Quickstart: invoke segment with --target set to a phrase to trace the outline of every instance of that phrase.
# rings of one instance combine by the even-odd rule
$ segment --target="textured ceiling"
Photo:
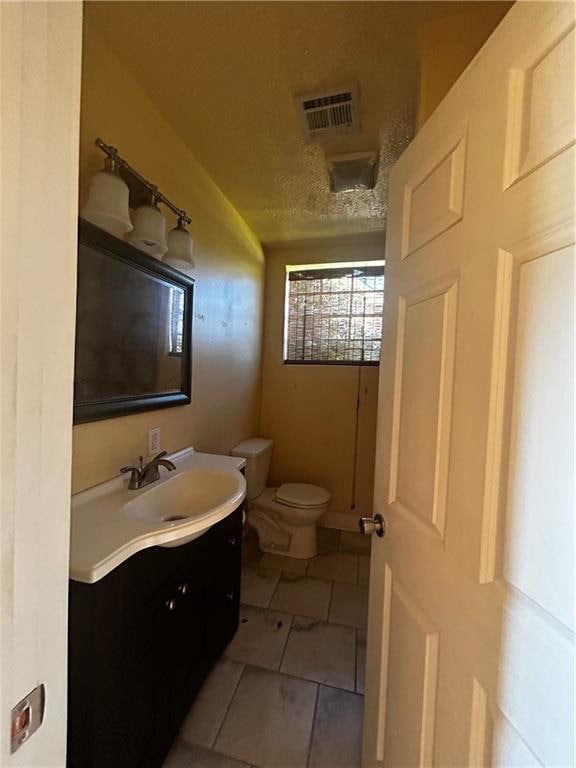
[[[86,34],[102,36],[222,190],[264,243],[383,229],[385,225],[388,170],[412,137],[418,76],[418,26],[445,13],[450,3],[412,2],[133,2],[90,2],[85,5]],[[353,137],[342,137],[322,147],[304,143],[292,94],[345,84],[359,84],[361,133]],[[379,179],[374,192],[329,193],[323,155],[367,149],[379,149],[381,160]],[[129,147],[120,149],[129,157]]]

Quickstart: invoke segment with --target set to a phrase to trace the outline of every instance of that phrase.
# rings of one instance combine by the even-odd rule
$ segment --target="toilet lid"
[[[301,483],[285,483],[278,488],[276,492],[276,500],[289,506],[304,508],[318,507],[328,503],[331,497],[330,493],[325,489],[316,485]]]

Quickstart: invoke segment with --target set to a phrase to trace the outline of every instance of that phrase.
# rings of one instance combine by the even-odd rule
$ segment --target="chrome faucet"
[[[159,468],[161,466],[171,471],[176,469],[175,464],[170,460],[163,458],[167,455],[167,451],[162,451],[147,464],[143,464],[143,456],[139,456],[139,467],[131,466],[122,467],[120,470],[121,473],[131,472],[128,488],[132,490],[142,489],[141,488],[160,479]]]

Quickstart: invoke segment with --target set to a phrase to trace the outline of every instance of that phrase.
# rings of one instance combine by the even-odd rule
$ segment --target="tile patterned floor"
[[[252,531],[244,540],[242,598],[239,630],[204,685],[163,768],[359,768],[360,761],[370,554],[370,539],[355,533],[319,528],[318,556],[306,562],[260,552]]]

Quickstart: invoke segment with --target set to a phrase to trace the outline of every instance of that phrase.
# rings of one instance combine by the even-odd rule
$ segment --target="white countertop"
[[[120,475],[106,482],[72,496],[71,515],[70,578],[80,582],[95,583],[132,555],[145,548],[157,545],[165,545],[191,534],[200,535],[229,514],[243,501],[246,491],[244,479],[238,484],[238,492],[214,514],[196,517],[168,526],[126,515],[123,511],[125,505],[147,491],[157,488],[179,474],[191,469],[215,470],[236,473],[245,466],[245,458],[196,453],[192,447],[166,457],[176,464],[176,470],[171,472],[160,469],[161,479],[139,490],[128,490],[128,475]]]

